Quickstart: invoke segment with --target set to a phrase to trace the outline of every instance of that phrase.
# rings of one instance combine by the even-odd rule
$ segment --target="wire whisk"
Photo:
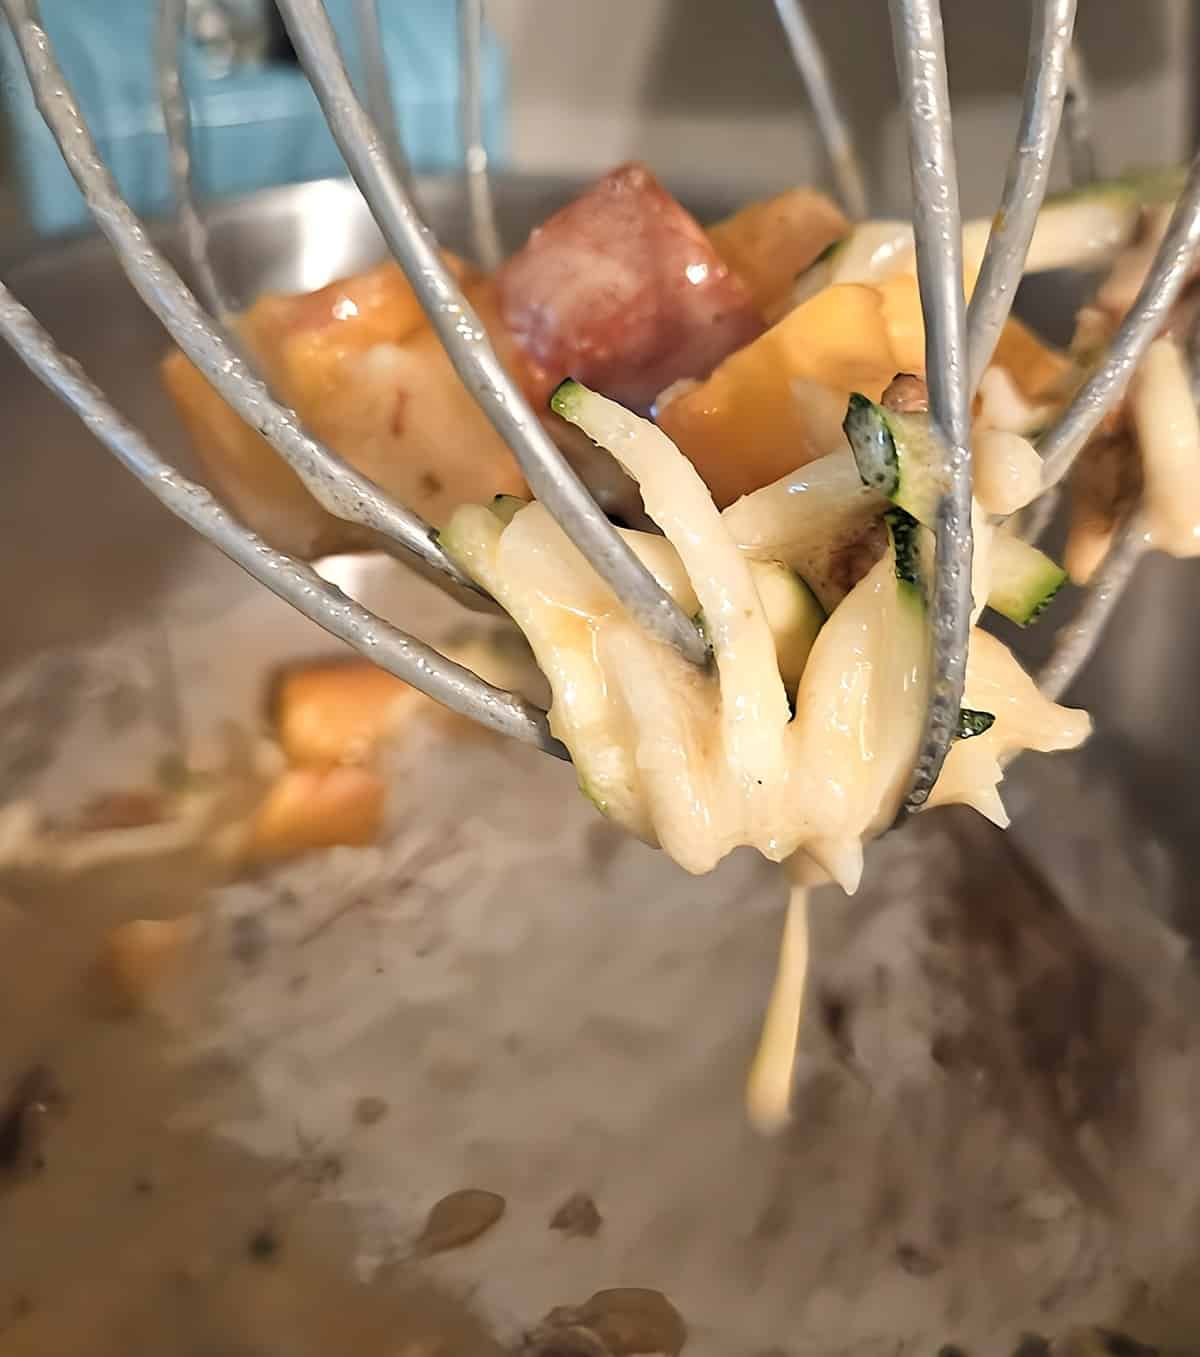
[[[1035,0],[1018,130],[976,286],[967,306],[964,290],[962,231],[941,12],[937,0],[888,0],[897,71],[907,121],[917,268],[924,322],[930,421],[943,455],[930,606],[934,682],[907,805],[926,801],[954,737],[963,695],[971,614],[971,403],[1010,312],[1047,187],[1056,138],[1064,126],[1072,181],[1083,184],[1096,176],[1083,66],[1071,43],[1077,0]],[[41,23],[36,0],[1,0],[38,105],[91,212],[135,290],[189,359],[234,410],[273,447],[327,512],[368,529],[384,547],[475,609],[494,605],[441,547],[431,525],[306,432],[293,412],[275,400],[229,329],[229,306],[209,260],[206,233],[191,185],[187,104],[178,69],[184,0],[161,0],[157,53],[160,93],[181,231],[196,287],[185,284],[116,189]],[[422,217],[382,59],[375,0],[357,0],[355,11],[367,65],[364,102],[351,79],[322,0],[277,0],[286,28],[352,176],[462,382],[513,453],[529,487],[638,624],[698,666],[710,661],[705,637],[622,538],[552,439],[502,363],[479,317],[444,262]],[[269,589],[376,664],[483,726],[565,759],[543,710],[483,680],[348,598],[307,565],[265,544],[201,487],[173,469],[8,290],[0,284],[0,330],[29,368],[161,502]],[[1104,357],[1039,442],[1048,493],[1060,482],[1107,412],[1115,406],[1183,287],[1200,238],[1200,161],[1194,163],[1148,277]],[[798,0],[774,0],[810,100],[843,206],[851,217],[864,217],[870,204],[851,133],[812,26]],[[482,0],[459,0],[460,118],[473,243],[478,262],[490,270],[503,257],[480,118]],[[1086,659],[1141,546],[1136,517],[1118,538],[1077,621],[1062,634],[1042,681],[1060,694]]]

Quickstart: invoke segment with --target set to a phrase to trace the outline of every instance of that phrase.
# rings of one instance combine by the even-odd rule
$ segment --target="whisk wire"
[[[48,125],[100,229],[111,243],[132,286],[191,360],[229,404],[285,458],[321,505],[337,517],[364,525],[404,551],[418,567],[450,582],[466,596],[479,595],[477,587],[439,547],[430,526],[416,515],[392,502],[376,485],[306,433],[292,411],[274,401],[263,383],[248,367],[220,325],[209,318],[121,196],[77,108],[71,90],[39,21],[36,0],[0,0],[14,34],[40,112]]]
[[[187,7],[186,0],[160,0],[156,36],[156,70],[167,145],[169,171],[180,234],[191,271],[193,290],[210,313],[222,321],[229,315],[230,307],[211,262],[207,228],[194,196],[191,167],[190,111],[181,73],[179,51],[184,33]]]
[[[1064,138],[1067,150],[1068,172],[1072,185],[1079,187],[1095,182],[1100,176],[1092,122],[1090,84],[1086,65],[1077,44],[1072,44],[1067,54],[1066,75],[1067,86],[1064,113]]]
[[[504,250],[497,222],[490,175],[489,158],[483,131],[482,63],[484,12],[483,0],[457,0],[459,51],[459,115],[469,219],[475,255],[480,266],[489,271],[496,269],[504,259]]]
[[[930,699],[908,803],[913,809],[926,801],[949,750],[957,724],[964,689],[971,608],[971,461],[969,447],[969,407],[961,224],[940,6],[936,0],[890,0],[891,22],[902,95],[908,119],[917,269],[925,331],[926,367],[931,419],[945,450],[944,487],[937,509],[934,575],[929,605],[933,655]]]
[[[1081,388],[1072,403],[1042,441],[1044,492],[1035,504],[1024,535],[1034,542],[1050,527],[1060,494],[1058,487],[1109,409],[1119,400],[1145,352],[1159,332],[1188,279],[1200,247],[1200,159],[1198,155],[1143,286],[1118,331],[1106,357]],[[1056,636],[1052,653],[1036,677],[1040,691],[1054,701],[1067,691],[1095,651],[1107,623],[1147,546],[1145,520],[1137,507],[1120,524],[1100,565],[1096,568],[1079,612]],[[1200,399],[1199,367],[1192,348],[1192,399]]]
[[[1106,624],[1122,595],[1125,586],[1145,551],[1146,528],[1140,513],[1135,510],[1120,526],[1106,555],[1090,581],[1088,591],[1076,616],[1057,633],[1051,655],[1038,672],[1036,679],[1040,691],[1051,700],[1058,701],[1074,681],[1095,650]]]
[[[869,206],[865,180],[847,116],[842,107],[821,45],[802,0],[775,0],[776,9],[794,61],[807,92],[842,206],[850,218],[857,220],[867,218]]]
[[[40,324],[4,285],[0,283],[0,334],[11,344],[31,372],[72,409],[105,447],[165,506],[268,589],[362,655],[444,705],[486,727],[561,758],[568,754],[550,732],[546,713],[517,696],[492,686],[468,670],[369,611],[323,580],[307,565],[270,547],[241,524],[201,486],[181,475],[160,457],[138,429],[121,416],[75,361],[65,356]]]
[[[414,205],[418,203],[418,191],[410,160],[404,146],[403,129],[398,108],[394,99],[379,11],[380,0],[355,0],[354,7],[357,41],[363,70],[367,109],[386,146],[394,171]]]
[[[1049,490],[1066,476],[1077,456],[1109,411],[1122,396],[1144,354],[1161,329],[1188,279],[1200,241],[1200,154],[1193,161],[1162,242],[1138,295],[1121,323],[1103,359],[1040,442],[1039,449],[1044,460],[1042,485]]]
[[[944,451],[929,607],[932,656],[930,699],[907,806],[926,801],[955,735],[963,692],[972,602],[970,402],[1011,310],[1046,188],[1057,132],[1064,129],[1073,183],[1095,178],[1085,70],[1072,41],[1077,0],[1035,0],[1027,74],[1017,138],[970,307],[964,301],[961,224],[940,5],[935,0],[888,0],[897,66],[908,125],[914,228],[932,425]],[[156,49],[159,90],[182,240],[200,301],[167,262],[117,191],[51,51],[34,0],[1,0],[41,112],[92,212],[133,286],[194,364],[239,415],[262,434],[330,513],[370,529],[424,573],[473,607],[497,607],[442,550],[431,527],[306,433],[293,412],[275,401],[223,325],[230,308],[210,260],[207,231],[192,188],[188,105],[179,66],[185,0],[160,0]],[[355,14],[366,73],[366,110],[347,73],[323,0],[278,0],[281,15],[347,164],[461,380],[516,457],[532,490],[639,623],[698,665],[708,660],[706,640],[611,525],[503,368],[474,310],[443,263],[432,235],[420,219],[384,60],[377,0],[356,0]],[[201,488],[171,468],[1,284],[0,331],[39,380],[56,392],[159,500],[272,591],[366,656],[440,702],[488,727],[565,759],[544,711],[485,682],[346,597],[306,565],[267,546]],[[1050,493],[1129,381],[1183,288],[1200,242],[1200,161],[1197,157],[1151,269],[1109,352],[1043,439],[1044,485]],[[502,260],[481,115],[483,0],[457,0],[460,52],[460,131],[474,251],[489,270]],[[851,216],[866,216],[866,188],[848,126],[802,0],[775,0],[778,14],[809,95],[841,197]],[[1137,511],[1123,525],[1078,616],[1062,633],[1038,680],[1048,696],[1059,697],[1085,661],[1145,545],[1145,523]]]
[[[990,232],[976,285],[966,314],[971,395],[978,388],[1012,308],[1046,190],[1066,93],[1066,64],[1075,20],[1076,0],[1037,0],[1032,24],[1023,100],[1016,143],[1008,167],[1001,202]]]
[[[321,0],[278,0],[287,28],[343,155],[392,252],[404,272],[463,383],[514,454],[531,489],[638,623],[652,634],[675,647],[695,664],[707,664],[708,647],[695,623],[687,617],[620,536],[546,432],[498,358],[479,319],[440,258],[431,233],[422,224],[388,162],[375,129],[355,93],[338,50],[337,39]]]

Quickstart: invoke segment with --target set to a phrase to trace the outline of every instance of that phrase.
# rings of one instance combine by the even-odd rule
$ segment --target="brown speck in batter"
[[[551,1229],[560,1231],[570,1237],[593,1237],[598,1231],[604,1221],[591,1195],[577,1191],[567,1198],[552,1215],[549,1224]]]

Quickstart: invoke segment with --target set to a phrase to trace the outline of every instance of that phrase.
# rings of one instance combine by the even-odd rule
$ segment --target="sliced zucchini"
[[[573,378],[569,377],[562,380],[550,395],[549,404],[551,410],[570,422],[582,426],[579,422],[580,411],[585,409],[588,397],[592,394],[589,389]],[[589,436],[596,440],[590,432],[585,429]]]
[[[794,693],[816,638],[826,619],[826,613],[813,592],[798,574],[779,562],[750,561],[749,566],[767,622],[775,642],[780,674],[789,693]]]
[[[561,384],[552,397],[552,408],[609,451],[638,485],[646,511],[677,551],[703,611],[721,695],[720,718],[727,754],[753,786],[767,786],[778,773],[782,753],[781,738],[790,718],[789,703],[778,667],[776,646],[745,558],[723,520],[696,468],[661,429],[614,402],[573,382]],[[630,679],[641,692],[641,678]],[[744,719],[747,712],[755,712],[755,720]]]
[[[920,522],[932,526],[943,487],[935,468],[938,462],[938,445],[931,432],[929,415],[894,413],[858,393],[852,393],[843,425],[860,476],[864,484],[880,493]]]
[[[782,679],[789,690],[794,690],[819,629],[826,619],[826,612],[801,577],[780,562],[751,560],[746,561],[774,641]],[[691,582],[673,545],[662,535],[633,530],[617,530],[667,593],[686,611],[694,615],[698,628],[704,631],[704,619]],[[496,496],[489,506],[491,514],[506,525],[527,502],[513,496]],[[584,786],[584,793],[599,804],[598,799]]]
[[[840,554],[872,530],[888,502],[876,492],[864,486],[850,451],[843,449],[808,464],[793,473],[738,500],[723,511],[722,521],[742,551],[753,559],[779,561],[796,571],[808,584],[827,613],[845,597],[846,588],[837,564]]]
[[[881,281],[904,269],[906,262],[912,258],[914,247],[911,223],[900,220],[874,220],[858,224],[844,240],[841,248],[831,262],[830,281],[836,283]]]
[[[846,236],[831,242],[818,254],[809,267],[801,273],[800,277],[823,264],[828,264],[834,259],[845,242]]]
[[[599,809],[650,842],[654,841],[653,826],[640,791],[640,773],[630,751],[619,705],[612,703],[604,673],[591,647],[591,633],[586,618],[596,596],[604,591],[584,565],[579,569],[563,551],[565,537],[541,504],[534,503],[507,526],[487,507],[466,504],[455,510],[441,537],[450,555],[505,608],[523,633],[554,693],[551,726],[571,751],[581,790]],[[558,568],[546,572],[545,561],[555,561]]]
[[[691,585],[675,550],[665,538],[660,535],[643,531],[618,528],[618,533],[622,536],[667,593],[686,610],[694,610],[697,605]],[[529,501],[510,495],[496,495],[488,506],[492,514],[504,524],[509,524],[521,509],[528,507]]]
[[[693,586],[675,548],[664,536],[639,530],[617,529],[619,533],[669,596],[687,613],[694,613],[699,606]]]
[[[747,564],[761,603],[767,624],[773,637],[781,676],[789,691],[794,690],[826,613],[811,590],[799,575],[780,562],[749,560]],[[665,537],[637,531],[622,530],[621,534],[662,586],[683,609],[693,616],[697,626],[711,645],[711,640],[691,582],[675,549]]]
[[[1038,219],[1023,272],[1033,274],[1063,269],[1087,270],[1102,267],[1132,240],[1139,226],[1143,205],[1168,201],[1178,196],[1184,181],[1183,170],[1171,169],[1100,182],[1046,197]],[[964,258],[975,271],[981,263],[991,228],[990,220],[976,220],[964,228]]]
[[[901,590],[923,605],[927,596],[927,532],[916,518],[901,508],[895,507],[884,515],[894,556],[896,577],[901,586]]]
[[[1024,626],[1034,622],[1057,594],[1067,577],[1066,571],[1043,552],[1009,532],[997,532],[992,542],[991,581],[987,605],[1015,623]]]
[[[929,563],[929,531],[917,531],[916,523],[931,531],[935,523],[940,488],[932,468],[938,448],[930,433],[928,415],[895,414],[855,393],[851,398],[844,426],[863,483],[887,496],[897,508],[886,516],[897,554],[897,571],[904,582],[927,587]],[[996,532],[991,545],[988,606],[1021,626],[1034,622],[1062,586],[1067,573],[1047,555],[1008,532]]]
[[[996,716],[990,712],[965,708],[960,708],[955,738],[959,740],[966,740],[983,734],[993,726]]]
[[[791,289],[787,304],[788,308],[798,306],[831,284],[840,251],[853,236],[853,232],[847,236],[832,242],[822,250],[807,268],[797,275]]]
[[[1027,275],[1061,269],[1095,269],[1107,263],[1115,253],[1129,243],[1137,229],[1143,205],[1172,201],[1182,189],[1186,172],[1181,167],[1128,175],[1045,198],[1023,270]],[[912,224],[899,219],[867,221],[859,224],[797,279],[790,301],[796,306],[824,287],[837,283],[878,283],[898,273],[915,269]],[[978,272],[992,226],[992,219],[974,219],[963,226],[963,257],[966,271],[971,278]]]
[[[500,494],[493,497],[489,507],[491,512],[505,524],[510,523],[517,513],[528,505],[529,502],[513,495]]]

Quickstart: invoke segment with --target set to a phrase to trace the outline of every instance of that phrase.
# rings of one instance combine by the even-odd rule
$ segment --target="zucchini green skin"
[[[955,736],[956,740],[963,740],[975,737],[983,734],[992,727],[996,718],[993,713],[966,708],[960,708]]]
[[[516,496],[500,494],[494,496],[489,506],[490,511],[497,517],[506,524],[510,523],[517,513],[528,505],[529,501],[524,500]]]
[[[1010,534],[1003,533],[996,536],[992,549],[992,580],[988,600],[989,607],[1020,626],[1030,626],[1039,618],[1066,582],[1067,572],[1048,556],[1037,548]]]
[[[821,250],[812,262],[798,277],[802,277],[812,269],[833,259],[849,238],[848,235],[831,242]]]
[[[808,266],[797,275],[792,286],[790,305],[797,306],[821,291],[831,283],[835,264],[839,254],[852,236],[852,232],[847,235],[828,244]]]
[[[567,377],[552,392],[549,401],[550,410],[571,421],[578,410],[578,404],[582,396],[586,394],[586,388],[573,378]]]
[[[827,615],[815,594],[800,574],[781,563],[751,560],[748,564],[767,622],[775,642],[781,677],[790,694],[800,681],[809,655]]]
[[[893,413],[859,393],[851,393],[843,427],[863,483],[881,493],[922,523],[930,526],[935,518],[941,491],[935,467],[937,444],[931,433],[928,415]]]
[[[764,601],[763,605],[768,624],[777,647],[781,676],[789,692],[793,692],[801,677],[808,656],[827,615],[817,596],[800,574],[777,562],[749,561],[749,566],[757,587],[761,587],[764,572],[774,570],[785,571],[789,578],[789,587],[795,590],[793,605],[787,617],[779,617]],[[692,620],[706,641],[711,644],[704,613],[701,609],[693,615]]]
[[[791,304],[800,305],[829,286],[833,280],[833,268],[838,260],[838,256],[854,233],[852,231],[838,240],[831,240],[809,266],[800,270],[791,286]]]
[[[900,482],[898,449],[881,408],[859,392],[852,392],[842,426],[855,459],[855,463],[864,484],[876,489],[890,499],[894,497]]]
[[[1134,228],[1139,207],[1169,202],[1180,196],[1186,180],[1186,166],[1163,169],[1135,172],[1113,179],[1095,182],[1046,197],[1039,215],[1039,223],[1025,267],[1027,274],[1068,267],[1096,267],[1101,260],[1090,250],[1067,247],[1061,242],[1038,241],[1041,230],[1059,216],[1065,223],[1076,209],[1106,209],[1114,216],[1111,224],[1121,236]],[[875,235],[874,255],[882,257],[882,265],[865,264],[859,269],[840,269],[837,252],[824,257],[822,270],[817,268],[818,260],[798,279],[795,294],[798,300],[830,282],[879,282],[894,270],[896,257],[903,257],[908,268],[912,233],[906,221],[889,222],[863,222],[837,243],[839,251],[867,231]],[[992,224],[988,219],[974,219],[963,224],[964,245],[970,242],[981,254]]]
[[[1047,195],[1043,208],[1069,205],[1083,201],[1101,199],[1112,196],[1143,204],[1154,204],[1172,201],[1182,192],[1187,176],[1187,166],[1171,166],[1149,170],[1136,170],[1120,176]]]
[[[926,572],[922,562],[922,535],[926,530],[915,518],[899,507],[889,510],[885,517],[896,560],[895,570],[900,589],[923,606],[926,596]],[[960,707],[954,738],[958,740],[968,739],[984,734],[995,723],[994,713]]]
[[[895,507],[885,513],[884,517],[895,558],[895,573],[902,590],[923,606],[926,598],[926,576],[922,559],[921,538],[922,526],[917,519],[901,508]]]
[[[930,467],[938,448],[929,431],[928,416],[895,414],[855,392],[851,396],[843,426],[863,483],[885,495],[908,518],[933,530],[939,496],[936,477]],[[987,606],[1021,626],[1031,625],[1043,613],[1068,578],[1065,570],[1039,549],[1007,534],[997,536],[993,548],[991,584]],[[920,535],[913,526],[887,516],[894,543],[898,533],[905,546],[897,545],[898,573],[904,556],[906,573],[900,576],[911,584],[923,583],[919,551]]]

